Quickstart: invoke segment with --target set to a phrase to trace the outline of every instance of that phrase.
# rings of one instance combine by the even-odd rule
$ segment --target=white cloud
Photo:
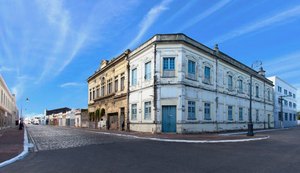
[[[182,7],[180,7],[180,10],[175,9],[177,10],[175,12],[170,18],[166,19],[166,20],[164,24],[167,25],[168,25],[172,22],[178,17],[180,16],[191,8],[197,1],[198,0],[190,0],[184,3],[186,4]]]
[[[198,15],[191,19],[178,30],[181,31],[182,31],[194,25],[200,21],[215,13],[216,12],[231,2],[231,0],[223,0],[219,2],[210,8],[206,10]]]
[[[66,82],[68,83],[64,83],[60,85],[61,88],[74,87],[83,86],[84,84],[83,83],[71,82]]]
[[[295,52],[290,54],[275,58],[271,58],[270,60],[263,63],[263,65],[266,70],[266,72],[268,76],[275,75],[279,75],[284,78],[292,78],[297,77],[300,73],[299,69],[300,65],[300,60],[299,62],[300,56],[300,52]],[[294,63],[289,63],[292,62]]]
[[[11,72],[16,70],[16,69],[8,67],[2,66],[0,68],[0,72]]]
[[[292,8],[281,12],[277,14],[271,16],[267,18],[259,20],[253,23],[245,25],[245,26],[238,29],[232,31],[209,42],[208,44],[219,43],[225,42],[226,41],[240,36],[248,33],[256,31],[263,28],[270,27],[274,26],[276,24],[285,23],[289,19],[300,17],[300,5],[299,5]]]
[[[158,18],[161,14],[161,13],[165,11],[168,7],[167,8],[168,4],[173,0],[163,0],[161,3],[154,7],[150,9],[146,15],[140,23],[139,26],[139,31],[135,38],[128,44],[124,50],[128,48],[132,48],[134,46],[139,42],[146,32],[153,24]]]

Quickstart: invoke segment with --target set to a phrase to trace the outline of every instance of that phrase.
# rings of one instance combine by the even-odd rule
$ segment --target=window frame
[[[144,120],[151,120],[151,101],[146,101],[148,102],[144,102]]]
[[[188,113],[187,120],[196,120],[196,102],[194,101],[188,101]]]

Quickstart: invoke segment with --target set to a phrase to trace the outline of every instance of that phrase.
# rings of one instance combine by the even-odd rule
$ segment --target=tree
[[[98,109],[96,110],[95,119],[95,128],[99,127],[97,125],[100,118],[100,110]]]

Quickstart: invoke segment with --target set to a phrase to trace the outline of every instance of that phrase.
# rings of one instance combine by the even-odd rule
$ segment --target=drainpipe
[[[130,51],[128,48],[125,53],[125,59],[127,62],[127,97],[126,95],[127,101],[127,108],[126,125],[127,125],[126,130],[129,131],[130,131],[129,113],[129,99],[130,89],[129,91],[130,82],[129,78],[130,74],[129,56]]]
[[[216,61],[215,66],[216,64],[216,76],[215,80],[216,86],[216,91],[215,89],[216,97],[215,99],[216,103],[216,111],[215,109],[216,117],[216,129],[217,133],[219,131],[218,122],[218,104],[219,100],[218,95],[218,57],[219,51],[218,44],[216,44],[214,49],[215,53],[215,57]]]
[[[157,46],[155,42],[154,44],[154,61],[153,59],[154,65],[154,74],[153,78],[154,76],[153,87],[153,93],[154,99],[153,97],[154,103],[153,102],[154,109],[154,115],[155,131],[154,131],[156,134],[157,130],[157,83],[156,68],[156,46]]]

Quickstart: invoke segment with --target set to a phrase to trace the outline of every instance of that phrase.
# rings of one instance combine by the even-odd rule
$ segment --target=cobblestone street
[[[34,140],[37,148],[37,152],[31,152],[23,159],[4,167],[0,168],[0,173],[16,173],[21,171],[24,173],[31,173],[35,172],[44,173],[55,173],[108,172],[126,172],[130,173],[137,172],[224,172],[239,172],[248,173],[256,172],[289,173],[300,172],[300,145],[299,138],[300,128],[296,128],[264,132],[260,134],[271,136],[267,140],[237,143],[201,144],[184,143],[162,142],[109,135],[86,129],[71,128],[35,125],[31,125],[26,128]]]
[[[105,135],[100,135],[94,132],[80,129],[63,127],[44,126],[36,125],[28,125],[27,128],[29,134],[33,139],[36,146],[39,151],[47,150],[51,150],[71,148],[89,145],[96,144],[100,144],[118,142],[129,140],[129,139],[122,137],[116,137]]]

